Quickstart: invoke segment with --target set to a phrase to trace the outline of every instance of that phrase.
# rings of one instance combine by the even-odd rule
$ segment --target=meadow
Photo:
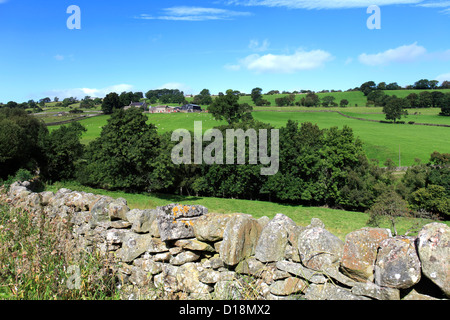
[[[361,91],[349,91],[347,92],[332,92],[316,93],[319,97],[321,99],[326,96],[331,96],[335,97],[335,102],[339,104],[340,100],[345,99],[349,100],[349,106],[353,107],[354,106],[365,106],[367,101],[366,97],[364,95]],[[276,94],[272,95],[263,95],[263,98],[271,102],[271,106],[276,106],[275,99],[282,97],[284,97],[289,94]],[[241,96],[239,102],[240,103],[247,103],[252,106],[255,106],[254,102],[252,101],[251,96]],[[295,101],[299,101],[307,94],[296,94]]]
[[[428,161],[431,153],[435,151],[444,152],[450,152],[450,128],[401,124],[376,123],[346,118],[334,112],[295,112],[299,111],[306,111],[335,110],[351,116],[379,120],[384,120],[384,116],[381,112],[382,108],[364,107],[338,108],[321,108],[287,107],[280,108],[272,107],[256,107],[253,116],[256,120],[272,124],[276,128],[284,127],[288,120],[317,124],[321,128],[329,128],[335,126],[341,128],[346,125],[352,128],[356,137],[360,138],[364,144],[364,149],[369,159],[378,159],[381,165],[390,157],[397,165],[406,166],[413,165],[416,158],[421,159],[423,163]],[[226,124],[226,121],[216,121],[209,113],[174,113],[172,114],[148,114],[149,123],[153,123],[158,129],[162,133],[181,128],[194,130],[194,121],[201,121],[203,132],[216,126]],[[438,116],[439,109],[415,109],[410,111],[411,115],[402,120],[424,123],[450,124],[450,118]],[[106,124],[109,116],[104,115],[79,121],[88,129],[82,136],[82,141],[85,145],[100,136],[102,127]],[[59,126],[50,126],[49,130],[53,130]],[[399,150],[400,148],[401,163],[399,163]],[[414,112],[421,113],[414,116]],[[284,112],[274,112],[280,110]]]
[[[254,112],[253,115],[255,119],[263,122],[267,122],[278,128],[284,126],[288,120],[292,120],[302,122],[311,122],[318,125],[321,128],[329,128],[335,126],[341,128],[346,125],[352,128],[355,136],[360,138],[364,144],[364,149],[369,159],[378,159],[382,165],[389,157],[399,166],[399,148],[401,157],[401,166],[409,166],[414,164],[416,158],[421,159],[423,163],[428,161],[431,153],[435,151],[444,152],[450,152],[450,128],[442,127],[422,126],[403,124],[375,123],[346,118],[336,113],[328,113],[279,112],[279,113],[267,111],[268,112]],[[450,119],[446,119],[446,123],[450,125]],[[353,116],[358,116],[361,114],[353,114]]]
[[[367,99],[361,91],[347,91],[345,92],[328,92],[316,93],[321,100],[326,96],[333,96],[337,105],[343,98],[349,101],[348,107],[361,107],[367,105]],[[449,93],[450,89],[438,89],[436,90],[385,90],[384,92],[388,95],[395,95],[400,98],[404,98],[410,94],[414,93],[418,94],[423,91],[439,91],[445,93]],[[276,106],[275,99],[286,96],[288,94],[275,94],[273,95],[263,95],[263,98],[271,102],[271,106]],[[250,95],[240,97],[239,103],[247,103],[252,106],[256,106],[252,100]],[[301,98],[306,96],[306,94],[296,94],[295,101],[300,101]]]

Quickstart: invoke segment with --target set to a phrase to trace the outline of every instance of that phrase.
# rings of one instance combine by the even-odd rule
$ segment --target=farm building
[[[131,102],[129,106],[125,106],[124,109],[125,110],[127,110],[131,108],[131,107],[142,108],[145,112],[147,109],[147,103],[145,102]]]
[[[182,112],[186,113],[197,112],[202,112],[202,108],[200,106],[193,104],[188,104],[180,107],[163,106],[149,107],[148,112],[151,113],[171,113]]]
[[[202,112],[202,108],[198,105],[192,104],[187,104],[180,107],[179,106],[180,112]]]
[[[164,106],[158,106],[154,107],[150,107],[148,112],[151,113],[168,113],[177,112],[174,107]]]

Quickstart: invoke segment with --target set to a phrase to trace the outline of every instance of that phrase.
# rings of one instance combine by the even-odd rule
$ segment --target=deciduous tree
[[[133,191],[149,191],[152,179],[152,175],[159,144],[159,140],[156,128],[153,124],[146,124],[148,118],[142,113],[142,109],[132,108],[126,111],[120,109],[113,113],[107,124],[103,128],[100,137],[93,141],[88,147],[86,153],[87,161],[87,165],[83,170],[82,175],[85,183],[96,186],[108,189],[119,189]]]
[[[386,116],[386,120],[392,120],[395,122],[403,117],[401,116],[403,116],[408,114],[407,110],[403,109],[407,106],[406,100],[405,99],[397,98],[396,96],[392,96],[394,97],[391,97],[383,108],[383,112]]]
[[[110,92],[112,93],[107,94],[105,98],[103,100],[101,108],[104,113],[107,114],[112,114],[114,110],[123,107],[122,105],[118,94],[114,92]]]
[[[230,89],[226,91],[226,94],[220,93],[218,97],[214,100],[208,109],[209,113],[211,113],[216,120],[224,120],[228,122],[228,124],[234,123],[243,120],[248,120],[252,118],[251,113],[253,109],[251,106],[246,103],[242,104],[239,104],[239,94],[235,91]]]

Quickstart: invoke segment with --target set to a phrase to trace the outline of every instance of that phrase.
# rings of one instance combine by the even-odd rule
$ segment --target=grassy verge
[[[38,215],[27,210],[11,208],[5,203],[4,198],[0,197],[0,299],[39,300],[103,300],[118,299],[118,293],[114,281],[115,277],[111,275],[111,264],[100,252],[94,249],[90,252],[74,247],[67,221],[62,218],[50,218],[44,214]]]

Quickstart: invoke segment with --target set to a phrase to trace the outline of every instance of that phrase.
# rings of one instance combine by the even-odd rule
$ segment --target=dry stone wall
[[[417,237],[392,236],[389,230],[377,228],[365,228],[349,233],[343,241],[328,231],[320,219],[313,219],[309,226],[300,226],[284,214],[278,214],[272,219],[265,217],[258,219],[244,213],[226,214],[210,213],[204,206],[172,204],[151,210],[130,210],[125,199],[114,199],[110,197],[63,189],[55,193],[49,192],[34,193],[28,189],[29,182],[12,184],[8,195],[10,204],[52,217],[63,217],[70,224],[74,241],[88,250],[97,249],[115,260],[123,299],[267,299],[352,300],[447,299],[450,295],[450,229],[446,224],[432,223],[423,227]]]

